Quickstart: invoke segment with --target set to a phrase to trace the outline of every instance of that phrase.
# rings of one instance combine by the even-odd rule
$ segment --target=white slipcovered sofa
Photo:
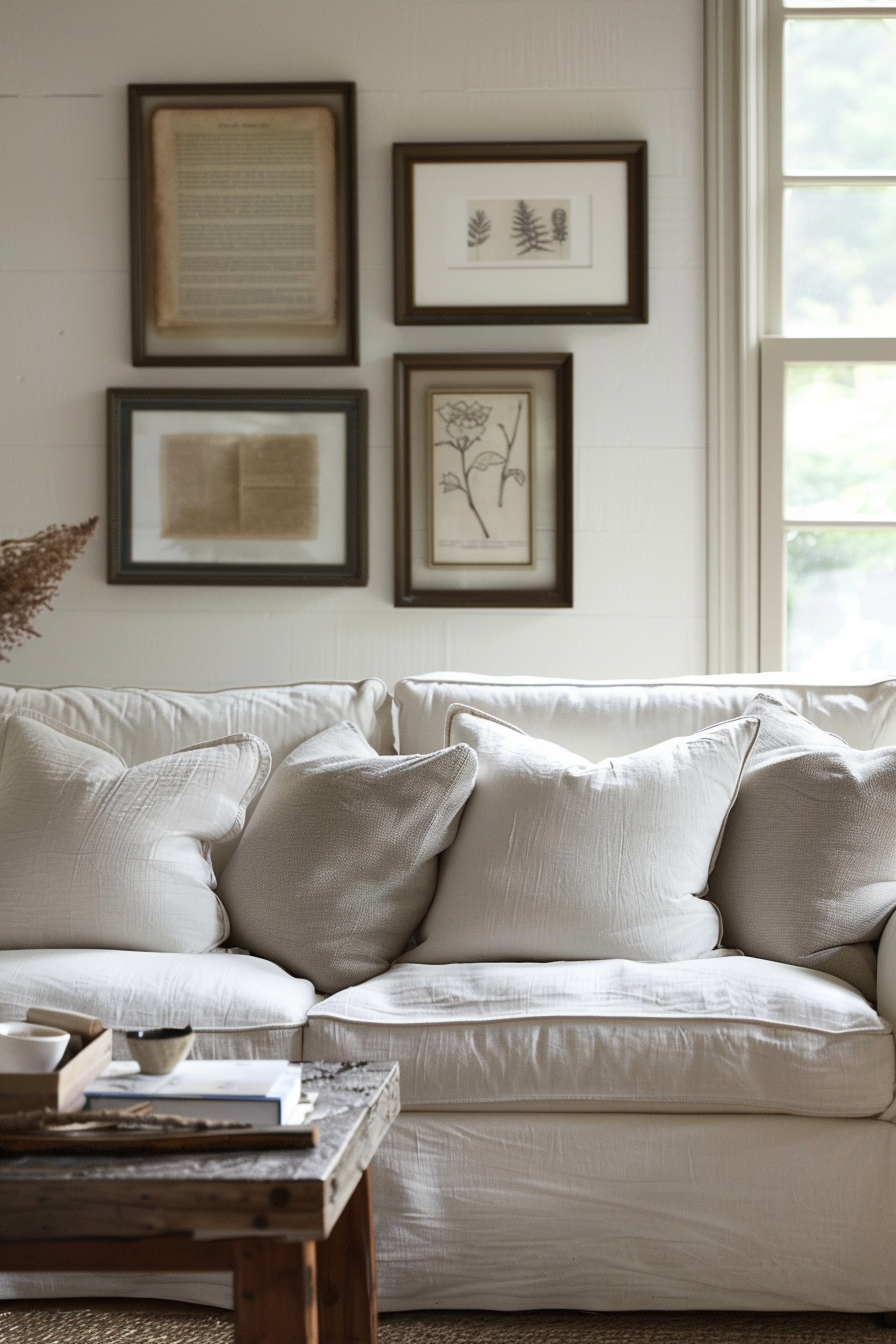
[[[191,1022],[200,1056],[399,1060],[403,1110],[373,1166],[380,1308],[896,1310],[896,1057],[892,1025],[896,1015],[896,889],[896,681],[811,687],[777,676],[689,678],[658,682],[579,682],[432,673],[397,683],[315,684],[209,693],[0,687],[0,724],[8,732],[0,767],[0,1019],[22,1016],[33,1003],[90,1012],[117,1030]],[[115,921],[102,904],[63,924],[51,892],[35,926],[10,877],[50,843],[58,816],[22,838],[22,799],[35,799],[26,758],[62,725],[72,733],[53,769],[68,781],[79,751],[112,791],[132,768],[193,748],[216,740],[243,782],[207,844],[229,920],[211,951],[169,948],[165,889],[133,946],[102,943]],[[134,1293],[228,1304],[223,1276],[8,1276],[0,1280],[4,1296]],[[353,870],[382,852],[401,874],[394,888],[381,870],[356,877],[371,899],[404,901],[415,922],[391,951],[381,929],[352,923]],[[311,863],[310,887],[333,903],[289,914],[292,872]],[[359,764],[343,807],[341,765],[356,739]],[[391,814],[372,827],[380,776],[387,771]],[[519,906],[506,874],[532,885],[535,914]],[[800,922],[804,905],[830,940],[813,943]],[[682,860],[681,890],[661,891],[664,871]],[[332,825],[343,838],[321,889]],[[401,818],[418,807],[410,856]],[[693,864],[709,876],[709,895],[690,877]],[[21,945],[27,927],[39,929],[38,946]],[[714,901],[738,936],[720,930]],[[592,920],[590,874],[602,909]],[[100,946],[83,942],[94,917]],[[146,950],[155,929],[166,950]],[[646,769],[656,789],[638,792]],[[95,755],[111,746],[120,764]],[[49,883],[42,867],[28,881]]]

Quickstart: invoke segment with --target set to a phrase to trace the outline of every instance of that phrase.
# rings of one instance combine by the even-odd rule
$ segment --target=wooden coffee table
[[[376,1296],[369,1163],[399,1110],[398,1069],[394,1064],[305,1064],[302,1078],[320,1093],[312,1119],[319,1125],[319,1144],[312,1148],[254,1152],[123,1156],[15,1156],[0,1159],[0,1271],[88,1272],[160,1272],[227,1271],[233,1272],[236,1343],[245,1344],[374,1344],[376,1337]]]

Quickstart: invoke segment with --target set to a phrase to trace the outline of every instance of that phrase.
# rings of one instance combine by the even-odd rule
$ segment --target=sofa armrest
[[[896,912],[889,919],[885,927],[879,943],[877,963],[877,1008],[879,1015],[887,1020],[896,1030]]]

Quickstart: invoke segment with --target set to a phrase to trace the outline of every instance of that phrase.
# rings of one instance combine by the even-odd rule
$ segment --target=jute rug
[[[658,1312],[614,1313],[545,1312],[515,1313],[435,1312],[386,1314],[380,1319],[379,1344],[706,1344],[890,1344],[896,1344],[896,1331],[882,1331],[878,1317],[836,1313]],[[230,1312],[182,1304],[140,1301],[70,1299],[53,1301],[0,1303],[0,1344],[233,1344],[233,1326]]]

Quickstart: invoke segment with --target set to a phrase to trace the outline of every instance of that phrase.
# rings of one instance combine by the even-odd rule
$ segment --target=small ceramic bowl
[[[21,1022],[0,1022],[0,1072],[15,1073],[47,1073],[54,1070],[62,1058],[70,1039],[70,1033],[53,1027]]]
[[[195,1036],[190,1025],[182,1028],[164,1028],[129,1031],[125,1035],[130,1053],[139,1066],[142,1073],[157,1075],[169,1073],[184,1059],[188,1056]]]

